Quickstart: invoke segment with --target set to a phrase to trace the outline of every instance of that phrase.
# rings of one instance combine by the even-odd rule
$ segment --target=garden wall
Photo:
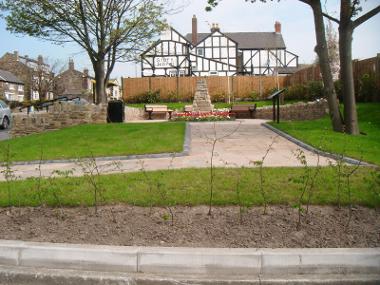
[[[149,92],[160,91],[160,99],[167,102],[174,101],[192,101],[195,92],[197,79],[203,78],[207,81],[209,93],[211,97],[212,101],[225,101],[230,94],[231,98],[250,98],[254,92],[257,96],[255,99],[259,99],[268,96],[273,89],[277,89],[277,84],[281,89],[284,85],[286,78],[283,76],[233,76],[229,77],[221,76],[213,77],[154,77],[132,78],[123,78],[123,99],[127,102],[138,102],[138,98]]]
[[[12,116],[12,120],[11,137],[17,137],[32,134],[39,133],[50,130],[55,130],[76,125],[94,123],[107,123],[107,109],[106,105],[95,105],[91,104],[83,105],[77,105],[66,102],[55,102],[55,105],[49,107],[49,111],[34,112],[28,113],[14,113]]]
[[[323,100],[318,101],[305,103],[301,102],[293,104],[284,105],[280,105],[280,120],[296,121],[309,120],[313,120],[321,118],[325,116],[328,112],[328,106],[327,101]],[[273,110],[272,106],[257,108],[254,118],[258,119],[265,119],[272,120],[273,116]]]

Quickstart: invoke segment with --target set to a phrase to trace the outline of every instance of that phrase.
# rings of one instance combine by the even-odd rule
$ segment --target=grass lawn
[[[209,169],[184,169],[182,170],[169,170],[108,175],[95,178],[102,194],[101,200],[103,204],[111,204],[126,203],[131,205],[144,206],[185,205],[207,205],[209,200],[209,190],[210,174]],[[62,205],[67,206],[82,206],[93,205],[93,189],[90,185],[88,177],[70,177],[68,178],[53,178],[40,181],[42,187],[38,188],[39,181],[35,178],[22,181],[10,182],[11,204],[17,206],[37,206],[41,204],[52,206]],[[259,186],[259,169],[255,168],[230,169],[218,168],[215,171],[214,193],[213,204],[218,205],[234,205],[239,204],[239,197],[243,206],[263,205],[263,201]],[[303,168],[263,168],[264,188],[269,204],[280,204],[294,206],[301,192],[301,185],[298,181],[305,173]],[[380,175],[374,168],[358,168],[350,180],[351,192],[353,204],[375,207],[380,207]],[[321,169],[316,181],[311,197],[311,203],[317,205],[336,205],[338,196],[337,187],[337,172],[335,168],[327,167]],[[8,206],[8,188],[6,182],[0,182],[0,206]],[[348,196],[349,192],[346,186],[346,180],[342,177],[341,198],[342,205],[349,204]],[[236,187],[239,183],[239,196],[237,194]],[[310,197],[307,191],[305,199]]]
[[[81,125],[60,130],[22,137],[0,142],[0,160],[4,160],[4,151],[9,144],[13,161],[21,161],[40,160],[41,148],[43,151],[43,160],[91,157],[91,154],[95,156],[108,156],[159,153],[170,152],[181,152],[183,148],[185,129],[185,123],[181,122],[172,122],[168,123],[140,124],[109,124]]]
[[[280,124],[270,123],[275,127],[307,143],[325,151],[341,154],[366,161],[375,164],[380,165],[380,103],[359,103],[358,106],[359,125],[360,129],[365,135],[354,136],[338,133],[332,131],[330,121],[328,117],[319,120],[307,121],[281,122]]]
[[[167,105],[169,109],[178,110],[183,110],[186,104],[187,105],[192,105],[192,102],[179,102],[175,103],[156,103],[154,104],[161,105]],[[257,104],[257,107],[260,107],[272,105],[272,101],[244,101],[240,102],[235,102],[235,104],[245,104],[250,105]],[[232,104],[230,104],[222,102],[215,102],[217,103],[213,103],[215,108],[218,109],[226,108],[230,108]],[[126,106],[138,108],[144,108],[145,103],[141,103],[137,104],[126,104]],[[290,100],[285,102],[285,104],[289,104],[297,102],[297,100]]]

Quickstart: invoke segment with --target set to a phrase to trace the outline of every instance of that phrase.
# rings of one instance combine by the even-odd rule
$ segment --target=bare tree
[[[344,111],[345,131],[350,134],[357,135],[359,134],[359,127],[356,106],[352,60],[352,48],[353,32],[357,27],[376,15],[380,12],[380,4],[366,13],[360,16],[359,15],[362,10],[361,0],[340,0],[340,17],[338,19],[326,13],[322,14],[330,20],[336,22],[339,26],[339,43],[340,65],[340,78],[342,85],[342,92],[344,100]]]
[[[150,40],[164,28],[165,22],[162,17],[166,7],[161,1],[147,0],[19,0],[5,0],[0,2],[0,9],[4,12],[7,24],[7,29],[14,33],[25,34],[60,44],[74,42],[86,51],[94,69],[96,84],[97,103],[106,103],[106,98],[105,88],[116,62],[120,60],[133,60],[139,52],[145,49]]]

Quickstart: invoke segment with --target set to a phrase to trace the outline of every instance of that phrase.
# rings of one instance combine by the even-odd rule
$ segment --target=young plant
[[[58,181],[57,178],[68,178],[73,174],[73,170],[67,170],[63,171],[59,170],[54,170],[50,176],[48,178],[48,189],[55,201],[56,205],[58,205],[59,213],[59,218],[64,219],[65,215],[64,216],[63,206],[62,201],[61,203],[60,192],[61,186],[56,183]]]
[[[264,210],[263,213],[264,215],[267,214],[267,207],[268,203],[267,198],[267,194],[264,187],[264,183],[263,166],[266,159],[270,151],[272,150],[273,146],[275,143],[278,136],[274,137],[273,137],[272,141],[267,148],[263,157],[259,160],[251,162],[253,165],[259,168],[259,174],[260,180],[259,187],[260,193],[262,197],[264,206]]]
[[[92,189],[93,199],[93,203],[95,211],[95,215],[98,215],[98,209],[99,201],[103,196],[104,188],[101,186],[99,182],[100,178],[100,172],[99,167],[95,158],[92,152],[90,158],[86,159],[80,161],[80,164],[85,177],[89,185]]]
[[[227,138],[231,136],[240,128],[241,122],[231,131],[223,135],[219,136],[218,136],[216,127],[216,123],[214,121],[213,126],[213,136],[211,137],[206,136],[207,140],[211,143],[212,149],[211,147],[210,168],[210,181],[209,185],[210,189],[209,194],[210,192],[209,201],[209,208],[208,215],[211,216],[212,212],[213,199],[214,189],[214,181],[215,177],[214,164],[214,159],[217,154],[215,151],[216,145],[218,142],[222,142],[225,138]]]
[[[3,169],[1,172],[3,175],[6,181],[7,189],[8,207],[12,207],[12,199],[11,184],[15,179],[16,181],[16,176],[14,171],[12,168],[12,158],[11,149],[9,144],[7,144],[3,151],[3,161],[2,165]]]

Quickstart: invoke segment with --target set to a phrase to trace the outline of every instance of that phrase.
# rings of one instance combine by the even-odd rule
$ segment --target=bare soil
[[[208,208],[203,206],[199,207],[173,207],[174,222],[172,226],[169,211],[163,208],[145,208],[122,205],[99,207],[97,216],[94,212],[94,208],[65,208],[61,209],[43,208],[6,208],[0,209],[0,239],[33,241],[100,244],[109,245],[140,246],[171,246],[194,247],[263,247],[267,248],[300,247],[380,247],[380,209],[370,209],[362,207],[355,207],[352,212],[352,217],[348,228],[348,208],[343,208],[314,206],[310,208],[308,216],[303,218],[301,229],[296,231],[297,218],[297,210],[286,206],[273,206],[269,208],[268,214],[263,215],[263,208],[257,207],[244,211],[242,223],[239,218],[239,207],[215,207],[211,216],[207,216]]]

